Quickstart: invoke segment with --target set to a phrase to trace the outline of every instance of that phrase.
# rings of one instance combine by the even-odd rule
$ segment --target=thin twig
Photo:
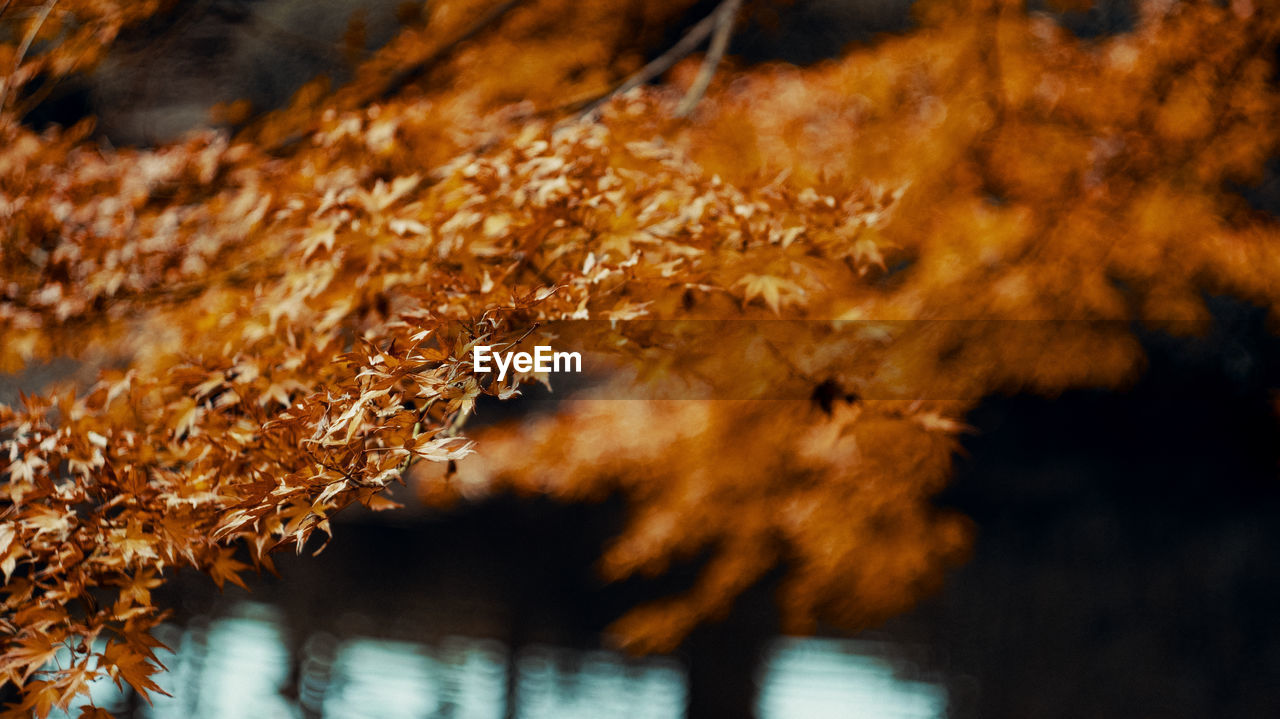
[[[36,36],[58,0],[47,0],[35,22],[27,34],[17,52],[12,73],[0,90],[0,111],[2,111],[7,101],[10,84],[20,68]]]
[[[741,4],[741,0],[724,0],[716,10],[715,30],[707,53],[702,64],[698,75],[675,111],[676,117],[685,117],[694,109],[705,93],[728,46],[729,39]]]
[[[518,345],[523,342],[526,338],[540,327],[541,323],[539,322],[535,322],[523,332],[520,337],[508,343],[502,350],[506,350]]]
[[[623,94],[660,76],[699,46],[717,26],[721,11],[724,6],[737,0],[725,0],[714,11],[691,28],[676,44],[609,91],[586,105],[575,116],[581,118],[591,114],[614,97]]]

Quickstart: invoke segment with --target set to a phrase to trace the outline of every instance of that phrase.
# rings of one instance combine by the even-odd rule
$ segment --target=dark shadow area
[[[62,127],[69,127],[94,116],[92,95],[90,85],[82,79],[65,80],[50,86],[47,76],[42,76],[24,88],[24,92],[16,101],[20,103],[36,102],[22,118],[24,124],[38,131],[43,131],[53,126]]]
[[[1015,398],[988,401],[969,418],[979,432],[964,443],[967,456],[941,502],[973,517],[979,532],[972,562],[954,573],[941,595],[891,625],[889,633],[928,644],[939,672],[948,677],[953,717],[1264,717],[1280,703],[1280,624],[1273,611],[1280,599],[1280,481],[1280,433],[1271,391],[1280,381],[1280,343],[1265,333],[1263,313],[1242,306],[1215,302],[1216,330],[1208,337],[1192,341],[1147,335],[1151,367],[1130,393],[1074,392],[1055,399]]]
[[[1273,158],[1266,163],[1262,177],[1258,182],[1250,185],[1229,187],[1228,189],[1238,193],[1249,205],[1254,210],[1266,213],[1274,217],[1280,216],[1280,158]]]
[[[911,10],[912,0],[798,0],[784,5],[750,4],[735,29],[728,54],[747,64],[782,62],[803,66],[839,57],[852,46],[871,42],[883,34],[905,32],[914,26]],[[685,15],[683,20],[666,30],[653,57],[672,45],[696,23],[713,12],[720,0],[699,0]]]
[[[330,643],[372,640],[439,646],[456,637],[494,641],[506,649],[507,677],[520,677],[519,658],[541,646],[589,654],[613,647],[604,632],[609,624],[635,605],[688,589],[706,558],[677,567],[659,579],[604,583],[595,568],[599,555],[626,515],[620,500],[591,505],[565,505],[541,499],[502,496],[443,512],[412,510],[374,514],[349,513],[347,521],[335,522],[336,540],[318,556],[282,554],[275,559],[282,578],[249,577],[250,593],[230,586],[218,594],[205,576],[188,572],[156,592],[156,600],[177,609],[176,626],[209,626],[211,619],[234,617],[237,605],[247,600],[269,606],[278,613],[282,641],[293,664],[282,694],[294,701],[306,693],[307,664],[315,653],[315,637],[331,637]],[[754,703],[757,664],[766,644],[778,631],[770,579],[746,594],[726,621],[701,626],[672,660],[686,669],[688,717],[748,717]],[[528,705],[510,685],[508,706]],[[395,682],[394,670],[379,680]]]
[[[1135,0],[1094,0],[1086,7],[1078,9],[1062,9],[1064,5],[1078,6],[1082,4],[1077,2],[1062,3],[1049,0],[1028,0],[1027,11],[1047,14],[1078,38],[1089,40],[1130,32],[1136,28],[1138,18]]]

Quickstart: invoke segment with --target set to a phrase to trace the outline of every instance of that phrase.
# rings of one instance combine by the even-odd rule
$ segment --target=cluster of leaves
[[[427,497],[512,486],[574,499],[620,490],[634,500],[635,519],[603,561],[609,576],[657,570],[708,548],[713,558],[689,596],[629,614],[617,630],[635,648],[667,648],[779,562],[789,566],[782,604],[798,630],[824,618],[856,627],[903,609],[964,555],[966,525],[927,504],[946,478],[964,411],[989,392],[1118,384],[1138,366],[1131,320],[1182,330],[1204,324],[1203,292],[1228,293],[1274,308],[1280,299],[1277,229],[1225,189],[1256,180],[1277,142],[1273,56],[1280,20],[1259,4],[1145,4],[1137,31],[1086,45],[1011,3],[923,3],[920,29],[813,69],[760,68],[719,78],[690,121],[675,118],[680,86],[695,82],[695,62],[675,67],[671,87],[626,93],[587,118],[566,115],[639,67],[634,27],[661,27],[690,3],[435,2],[427,25],[408,29],[331,94],[307,86],[290,107],[249,124],[234,141],[210,132],[155,150],[106,150],[89,140],[90,126],[35,133],[0,106],[0,365],[9,371],[57,354],[112,363],[95,386],[0,406],[0,570],[4,571],[0,675],[24,692],[17,714],[69,705],[99,675],[151,692],[157,665],[149,632],[165,615],[149,598],[168,570],[187,565],[234,584],[249,566],[269,567],[273,548],[303,545],[347,504],[388,505],[379,493],[417,458],[450,468],[472,448],[458,433],[481,393],[510,398],[531,373],[503,381],[471,371],[469,347],[518,341],[535,322],[601,320],[580,325],[625,366],[735,378],[749,397],[792,383],[828,402],[580,402],[535,425],[489,431],[461,470],[419,473]],[[33,97],[31,81],[88,66],[103,50],[70,41],[93,29],[99,45],[161,6],[70,0],[16,6],[0,52],[10,98]],[[765,341],[756,333],[724,334],[710,353],[678,323],[639,324],[636,319],[755,320],[796,319]]]

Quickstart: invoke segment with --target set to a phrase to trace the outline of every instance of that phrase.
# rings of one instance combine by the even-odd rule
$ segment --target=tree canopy
[[[735,18],[787,8],[728,0],[646,67],[646,43],[682,18],[693,2],[440,1],[357,68],[347,86],[306,85],[287,107],[153,148],[113,148],[94,137],[93,123],[35,129],[22,121],[56,83],[100,63],[121,33],[174,11],[161,0],[13,0],[0,6],[0,369],[11,372],[50,357],[71,356],[102,367],[97,383],[0,404],[1,676],[23,692],[13,716],[68,706],[97,676],[156,692],[153,628],[166,617],[150,593],[180,566],[200,569],[220,586],[271,563],[272,550],[322,547],[334,513],[353,503],[387,509],[386,488],[411,473],[430,501],[507,487],[577,500],[620,491],[632,501],[632,521],[602,560],[607,576],[660,572],[674,560],[709,550],[712,558],[689,594],[630,612],[615,627],[628,646],[666,650],[775,566],[785,567],[781,604],[793,628],[866,625],[909,607],[966,555],[968,523],[928,501],[946,482],[966,411],[987,394],[1121,386],[1142,368],[1135,326],[1186,334],[1208,326],[1205,295],[1228,295],[1274,310],[1280,300],[1280,236],[1275,219],[1249,206],[1237,190],[1259,182],[1277,146],[1276,9],[1271,1],[1140,2],[1134,30],[1088,41],[1073,36],[1047,16],[1006,0],[921,0],[915,28],[811,67],[716,65]],[[473,372],[471,347],[520,341],[545,323],[576,328],[621,370],[729,378],[732,400],[572,401],[553,416],[468,437],[466,423],[482,394],[508,399],[540,375]],[[708,336],[683,321],[733,321],[752,330]],[[703,59],[685,56],[704,38],[711,44]]]

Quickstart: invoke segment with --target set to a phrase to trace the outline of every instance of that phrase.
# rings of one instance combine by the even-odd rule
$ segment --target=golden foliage
[[[604,92],[641,64],[636,28],[662,27],[691,3],[513,3],[482,33],[471,29],[494,5],[463,0],[434,3],[426,26],[412,27],[356,70],[356,81],[331,93],[309,85],[288,108],[252,122],[235,140],[208,131],[154,150],[102,149],[86,125],[37,133],[17,121],[45,82],[99,61],[120,29],[161,11],[162,3],[13,2],[0,36],[7,102],[0,110],[0,370],[63,354],[108,365],[95,386],[0,406],[0,569],[4,574],[0,675],[24,692],[15,716],[68,705],[98,675],[153,692],[153,628],[165,615],[149,594],[175,566],[199,567],[221,586],[289,544],[299,551],[347,504],[386,505],[379,493],[416,459],[450,466],[473,449],[458,433],[481,393],[510,397],[529,372],[503,382],[472,370],[470,346],[519,339],[536,321],[581,321],[579,330],[623,368],[733,380],[739,398],[831,390],[825,409],[807,401],[578,401],[554,419],[484,433],[475,460],[424,480],[428,497],[512,487],[574,499],[620,490],[633,500],[634,520],[603,560],[607,576],[662,571],[671,561],[709,550],[712,560],[689,595],[627,615],[616,628],[634,648],[668,648],[779,562],[789,567],[782,603],[797,630],[826,619],[857,627],[906,608],[965,554],[965,523],[928,505],[946,477],[965,409],[992,392],[1118,385],[1141,361],[1130,327],[1134,320],[1181,331],[1204,323],[1203,293],[1227,293],[1274,309],[1280,298],[1276,223],[1256,216],[1227,188],[1255,181],[1276,149],[1275,8],[1263,4],[1145,3],[1137,31],[1086,44],[1010,3],[925,3],[919,29],[813,68],[761,67],[719,78],[691,120],[675,120],[676,89],[639,89],[578,120],[565,111]],[[634,320],[771,320],[777,335],[724,331],[712,353],[685,324]]]

